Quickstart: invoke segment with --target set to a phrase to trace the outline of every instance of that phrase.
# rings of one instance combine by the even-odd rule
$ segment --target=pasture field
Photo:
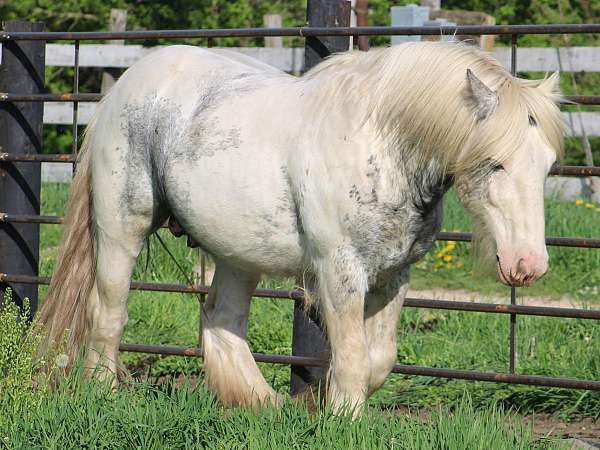
[[[505,372],[508,364],[508,317],[504,315],[454,312],[406,308],[402,315],[398,341],[398,359],[399,363]],[[497,404],[525,413],[554,412],[567,417],[573,415],[600,416],[600,392],[537,388],[533,387],[392,375],[371,401],[373,408],[404,406],[432,408],[442,404],[446,407],[460,408],[466,391],[473,409],[485,411]],[[585,320],[527,317],[518,317],[518,373],[597,379],[600,372],[600,324]],[[127,342],[196,346],[198,341],[198,299],[192,295],[134,292],[130,295],[129,322],[123,339]],[[600,301],[597,287],[600,283],[600,251],[588,249],[550,248],[551,269],[548,275],[533,288],[519,290],[520,295],[525,293],[557,298],[565,294],[593,305]],[[412,286],[458,288],[508,294],[508,289],[492,281],[471,274],[476,264],[471,257],[468,244],[439,242],[426,259],[414,268]],[[248,338],[254,352],[290,354],[293,305],[289,300],[254,299]],[[563,236],[598,237],[600,218],[599,206],[548,200],[546,208],[548,235]],[[201,374],[201,362],[193,358],[170,357],[166,358],[137,354],[122,354],[124,361],[137,374],[151,380],[182,374],[194,376]],[[184,278],[155,240],[151,238],[149,251],[144,250],[135,274],[136,279],[165,282],[184,282]],[[61,228],[48,224],[42,227],[42,274],[50,275]],[[42,198],[44,214],[61,214],[67,191],[64,185],[50,184],[44,186]],[[470,224],[452,193],[445,203],[444,230],[469,230]],[[185,247],[184,238],[177,239],[161,231],[164,240],[185,270],[191,272],[197,261],[197,253]],[[279,391],[286,392],[289,381],[289,367],[263,364],[261,368],[266,377]],[[292,288],[294,281],[265,279],[262,283],[263,287]]]
[[[213,396],[198,385],[194,386],[188,382],[177,384],[172,380],[161,384],[140,383],[130,379],[115,390],[107,383],[85,380],[80,366],[71,374],[50,388],[49,377],[37,371],[36,347],[42,337],[24,333],[27,326],[27,311],[22,312],[7,298],[0,316],[0,449],[69,449],[74,448],[119,449],[141,448],[146,449],[302,449],[460,449],[567,449],[566,443],[555,438],[534,436],[532,426],[526,425],[514,414],[508,414],[495,405],[484,410],[474,408],[467,393],[451,406],[435,408],[422,417],[371,406],[358,420],[352,420],[349,415],[334,417],[328,409],[308,411],[303,404],[289,399],[277,410],[267,406],[257,413],[246,409],[227,409],[220,406]],[[60,355],[49,356],[50,367],[60,371]]]

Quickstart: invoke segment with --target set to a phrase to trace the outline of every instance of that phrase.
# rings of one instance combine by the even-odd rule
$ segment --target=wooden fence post
[[[278,14],[270,14],[268,15],[264,15],[263,19],[265,28],[282,28],[282,16]],[[283,48],[283,38],[280,36],[273,36],[271,37],[264,37],[264,46],[271,48]]]
[[[292,354],[296,356],[306,356],[326,358],[329,353],[329,347],[314,309],[306,314],[301,301],[295,300],[293,330]],[[319,27],[350,27],[351,2],[346,0],[308,0],[307,7],[307,16],[308,26]],[[305,49],[305,69],[307,70],[314,66],[331,53],[347,51],[349,46],[349,36],[332,36],[330,37],[307,37]],[[315,367],[291,366],[291,392],[293,396],[306,391],[311,386],[323,379],[327,369]]]
[[[19,41],[3,41],[0,69],[0,92],[24,94],[38,94],[44,92],[45,60],[45,41]],[[0,151],[12,154],[34,154],[42,152],[43,102],[0,102]],[[25,214],[40,215],[40,189],[41,185],[40,164],[24,162],[19,163],[4,162],[0,164],[0,213]],[[17,224],[0,222],[0,272],[28,275],[38,275],[39,251],[39,224]],[[12,288],[15,301],[20,305],[25,297],[30,298],[32,313],[37,306],[38,292],[38,285],[12,284],[8,286],[4,283],[0,288],[0,304],[7,286]],[[3,30],[8,32],[25,31],[45,31],[44,23],[13,22],[3,22]]]
[[[109,31],[126,31],[127,15],[127,10],[119,9],[111,9],[109,21]],[[115,83],[119,76],[123,73],[123,69],[111,67],[112,68],[104,68],[101,84],[101,92],[106,93]],[[107,44],[120,45],[124,45],[125,41],[123,40],[110,40],[105,43]]]

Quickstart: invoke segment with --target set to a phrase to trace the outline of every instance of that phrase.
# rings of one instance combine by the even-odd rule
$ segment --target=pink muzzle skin
[[[504,265],[499,255],[496,255],[497,261],[497,270],[498,276],[501,282],[509,286],[519,287],[524,286],[531,286],[534,282],[538,280],[547,272],[548,268],[547,258],[530,253],[529,255],[520,258],[514,263],[509,266]]]

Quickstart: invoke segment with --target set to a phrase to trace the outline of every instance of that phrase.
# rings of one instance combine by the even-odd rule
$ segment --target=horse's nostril
[[[496,258],[498,263],[500,263],[500,259],[498,254],[497,253]]]
[[[517,264],[517,269],[520,273],[525,274],[529,274],[530,272],[530,266],[527,261],[523,258],[520,258]]]

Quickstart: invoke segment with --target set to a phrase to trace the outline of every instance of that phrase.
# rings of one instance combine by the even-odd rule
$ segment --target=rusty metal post
[[[368,6],[369,0],[356,0],[355,8],[356,18],[356,25],[359,27],[363,27],[368,26]],[[359,50],[364,51],[368,51],[370,47],[369,36],[360,35],[362,36],[358,36],[358,46]]]
[[[314,357],[321,358],[329,353],[327,342],[315,311],[311,310],[307,315],[301,300],[295,300],[294,312],[292,351],[293,356]],[[350,25],[351,3],[345,0],[308,0],[307,7],[307,18],[308,26],[315,27],[346,27]],[[312,36],[306,38],[305,55],[305,69],[310,69],[332,53],[346,51],[349,47],[349,36],[338,36],[320,37]],[[326,367],[291,366],[291,394],[295,395],[305,391],[324,378]]]
[[[39,40],[34,41],[21,40],[3,42],[0,69],[0,92],[27,94],[38,94],[44,92],[45,58],[45,41]],[[0,102],[0,146],[3,152],[19,155],[40,154],[42,147],[43,102]],[[40,164],[7,161],[0,163],[0,212],[40,215],[40,189],[41,185]],[[2,222],[0,226],[0,272],[13,272],[29,275],[38,275],[39,250],[39,224],[31,223],[14,224]],[[7,286],[12,288],[15,301],[20,305],[25,297],[30,299],[32,311],[37,307],[38,289],[36,285],[12,283],[7,283],[0,286],[0,304]],[[28,31],[45,31],[44,23],[12,22],[3,22],[4,33]]]
[[[510,317],[509,340],[509,373],[514,374],[516,370],[517,348],[517,318],[516,314],[511,314]],[[510,69],[513,76],[516,76],[517,70],[516,63],[517,65],[517,35],[511,35],[511,65]],[[517,298],[516,289],[513,285],[511,288],[511,305],[516,305]]]

